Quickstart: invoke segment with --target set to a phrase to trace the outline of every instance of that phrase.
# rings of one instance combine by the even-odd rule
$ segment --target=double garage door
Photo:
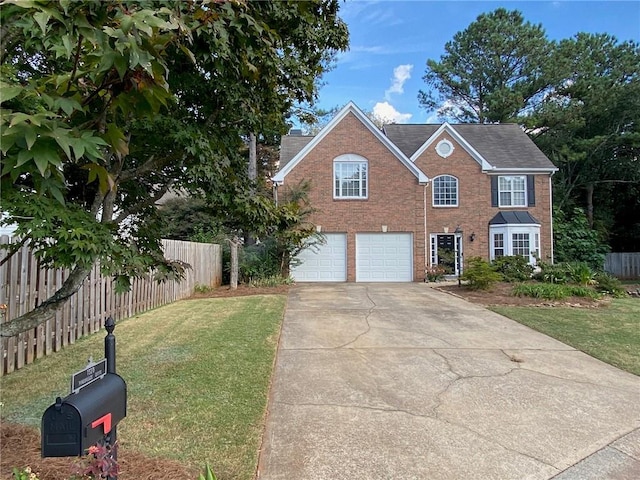
[[[408,233],[357,233],[356,238],[356,282],[410,282],[413,278],[412,249],[412,235]],[[341,282],[347,280],[347,249],[346,234],[329,233],[325,235],[326,243],[303,251],[298,257],[301,263],[292,268],[291,274],[295,281],[302,282]]]

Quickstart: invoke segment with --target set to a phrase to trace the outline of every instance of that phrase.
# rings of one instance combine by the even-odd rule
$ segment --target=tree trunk
[[[255,133],[249,133],[249,151],[248,174],[249,180],[254,183],[257,178],[257,142]],[[244,241],[245,245],[251,245],[255,244],[255,239],[251,232],[245,231],[244,234]]]
[[[38,306],[33,310],[14,319],[6,323],[0,324],[0,337],[11,337],[18,334],[35,327],[54,317],[56,312],[63,307],[66,302],[80,287],[90,272],[92,268],[84,268],[76,267],[70,274],[61,287],[49,298]]]
[[[593,229],[594,219],[593,215],[594,209],[593,202],[594,188],[594,184],[590,183],[592,184],[587,185],[586,190],[587,210],[586,214],[587,214],[588,223],[590,228]]]
[[[231,265],[230,278],[230,288],[234,290],[237,289],[238,283],[238,240],[235,236],[233,240],[229,240],[230,246]]]

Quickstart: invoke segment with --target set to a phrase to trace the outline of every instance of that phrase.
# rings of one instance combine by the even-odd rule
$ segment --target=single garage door
[[[297,257],[302,262],[291,269],[291,275],[294,280],[300,282],[342,282],[346,281],[346,234],[338,233],[328,233],[324,235],[327,243],[303,250]]]
[[[412,250],[412,233],[358,233],[356,237],[356,282],[409,282],[413,280]]]

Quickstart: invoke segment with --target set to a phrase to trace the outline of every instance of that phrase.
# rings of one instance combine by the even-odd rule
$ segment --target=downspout
[[[273,194],[276,207],[278,206],[278,185],[275,181],[273,184]]]
[[[423,209],[424,231],[424,281],[427,282],[427,272],[428,264],[430,261],[430,257],[427,256],[429,250],[430,240],[427,236],[427,191],[428,183],[425,183],[424,189],[423,202]]]
[[[554,265],[554,234],[553,211],[553,206],[552,183],[552,177],[555,172],[552,172],[549,178],[549,188],[550,210],[550,223],[551,245],[551,264]]]

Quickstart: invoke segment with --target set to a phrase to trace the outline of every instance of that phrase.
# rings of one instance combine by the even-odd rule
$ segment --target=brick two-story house
[[[533,263],[536,257],[549,261],[553,258],[551,192],[551,176],[557,169],[517,125],[450,124],[388,125],[381,131],[352,102],[345,107],[315,136],[289,135],[282,139],[280,171],[272,178],[277,190],[307,180],[311,181],[310,202],[315,211],[310,218],[327,241],[317,249],[308,249],[300,255],[302,263],[291,270],[296,281],[424,281],[427,269],[438,264],[446,266],[454,275],[463,268],[464,258],[479,256],[489,260],[502,255],[524,255]]]

